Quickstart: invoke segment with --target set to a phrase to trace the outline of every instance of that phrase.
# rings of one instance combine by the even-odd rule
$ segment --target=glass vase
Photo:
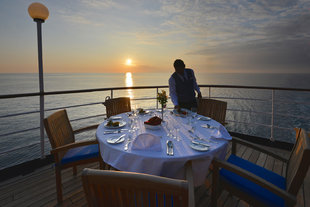
[[[161,118],[163,122],[164,120],[164,107],[165,106],[161,105],[161,113],[162,117]]]

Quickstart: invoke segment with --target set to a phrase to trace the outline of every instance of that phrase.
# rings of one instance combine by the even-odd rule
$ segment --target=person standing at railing
[[[175,109],[186,108],[190,110],[193,108],[197,108],[197,102],[195,96],[195,90],[198,94],[198,98],[202,98],[202,93],[201,95],[200,89],[197,84],[193,69],[185,68],[184,62],[180,59],[178,59],[174,61],[174,65],[175,71],[171,76],[169,80],[169,90],[171,99],[174,105]]]

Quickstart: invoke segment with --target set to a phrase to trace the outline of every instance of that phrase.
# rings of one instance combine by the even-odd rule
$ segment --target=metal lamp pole
[[[48,17],[49,16],[49,12],[48,10],[43,4],[39,3],[32,3],[28,8],[28,12],[29,14],[37,24],[37,30],[38,50],[38,59],[39,75],[39,79],[40,99],[40,133],[41,153],[41,158],[45,158],[44,151],[44,122],[43,124],[44,116],[44,94],[43,72],[43,68],[42,47],[42,25]]]

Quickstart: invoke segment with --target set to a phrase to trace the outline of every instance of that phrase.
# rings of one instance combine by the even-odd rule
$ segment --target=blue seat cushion
[[[68,150],[64,156],[61,161],[61,164],[65,164],[69,163],[86,159],[94,158],[99,156],[99,151],[98,144],[93,144],[91,145],[83,146],[70,149],[71,150]]]
[[[220,172],[221,179],[236,187],[242,191],[252,196],[266,204],[266,206],[274,206],[276,207],[281,206],[285,206],[285,202],[282,198],[260,186],[244,178],[223,168]],[[286,189],[286,183],[285,178],[275,173],[264,168],[254,164],[235,155],[231,155],[227,161],[232,164],[233,164],[258,176],[275,185],[284,190]]]

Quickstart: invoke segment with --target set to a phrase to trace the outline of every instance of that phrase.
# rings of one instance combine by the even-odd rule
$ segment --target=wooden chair
[[[301,130],[301,128],[294,128],[294,129],[296,133],[296,139],[297,139],[299,134]],[[308,137],[310,137],[310,133],[308,133]]]
[[[106,109],[107,118],[108,118],[115,115],[126,112],[130,112],[131,110],[130,98],[126,97],[122,97],[110,99],[110,97],[108,96],[103,104],[105,105]]]
[[[284,158],[276,154],[251,143],[234,138],[232,144],[232,154],[227,161],[221,161],[214,158],[213,165],[212,202],[212,206],[216,207],[217,203],[217,200],[222,189],[224,189],[239,197],[243,200],[254,206],[294,206],[296,203],[296,196],[303,182],[310,164],[310,139],[303,128],[298,134],[298,137],[292,151],[289,159]],[[256,165],[235,155],[236,151],[236,143],[241,144],[274,157],[275,158],[286,163],[286,176],[283,177],[262,167]]]
[[[187,206],[191,207],[195,206],[194,191],[191,164],[189,161],[186,166],[186,176],[187,180],[179,180],[157,176],[145,174],[120,171],[112,171],[88,169],[87,168],[83,170],[82,177],[84,190],[87,200],[89,206],[114,207],[125,207],[134,206],[138,207],[145,206],[175,206],[180,207]]]
[[[226,112],[227,106],[227,102],[212,99],[208,99],[203,98],[199,99],[198,100],[198,104],[197,113],[211,118],[224,125],[225,124]]]
[[[57,199],[58,203],[62,202],[61,170],[66,168],[73,167],[73,174],[76,175],[77,171],[76,166],[82,164],[93,162],[100,162],[100,167],[104,167],[99,153],[99,149],[97,140],[91,140],[85,141],[75,142],[75,133],[90,129],[96,127],[94,126],[88,127],[81,129],[73,131],[71,124],[70,124],[66,110],[65,109],[56,112],[44,119],[44,123],[47,134],[52,148],[51,152],[54,156],[55,166],[56,179]]]

